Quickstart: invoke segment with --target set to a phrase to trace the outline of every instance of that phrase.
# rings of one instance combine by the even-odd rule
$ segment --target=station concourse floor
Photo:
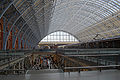
[[[120,71],[118,70],[105,70],[101,72],[97,71],[81,71],[80,73],[76,72],[69,72],[71,73],[66,72],[62,73],[62,72],[55,71],[53,70],[52,72],[42,71],[43,72],[39,71],[30,71],[25,75],[13,75],[15,76],[10,75],[8,76],[0,77],[1,78],[0,80],[120,80]]]

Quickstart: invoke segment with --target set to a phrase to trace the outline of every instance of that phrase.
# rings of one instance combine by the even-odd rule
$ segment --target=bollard
[[[80,69],[78,71],[80,74]]]

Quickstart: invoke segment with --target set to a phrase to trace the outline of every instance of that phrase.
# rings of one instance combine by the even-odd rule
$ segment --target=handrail
[[[1,70],[0,71],[25,71],[25,69],[3,69]]]
[[[102,68],[115,67],[120,67],[120,65],[108,65],[106,66],[91,66],[79,67],[64,67],[64,69],[83,69],[96,68]]]
[[[120,48],[98,48],[94,49],[56,49],[59,51],[63,50],[66,51],[73,51],[71,50],[80,51],[100,51],[98,50],[102,51],[100,50],[104,51],[103,50],[109,51],[116,50],[120,51]]]
[[[85,56],[90,56],[88,57],[93,56],[119,56],[120,54],[78,54],[80,55],[76,54],[77,55],[73,54],[75,55],[62,55],[65,56],[74,57],[72,56],[76,57]]]
[[[18,62],[25,59],[23,58],[25,57],[21,58],[20,58],[10,62],[8,63],[10,64],[6,63],[0,66],[0,70],[1,70],[10,65],[14,65],[13,64]]]

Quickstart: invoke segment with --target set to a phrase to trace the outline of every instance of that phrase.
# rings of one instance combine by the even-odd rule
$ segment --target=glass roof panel
[[[76,36],[81,40],[84,41],[89,41],[93,39],[96,33],[97,33],[101,32],[102,37],[103,36],[108,37],[109,35],[114,36],[116,33],[117,35],[119,31],[115,30],[110,33],[109,31],[105,33],[104,31],[107,31],[109,29],[103,25],[99,26],[100,27],[94,26],[93,30],[88,28],[92,28],[93,26],[93,25],[97,24],[102,21],[107,21],[105,20],[109,17],[114,17],[116,13],[120,11],[120,0],[42,0],[32,0],[33,2],[33,4],[29,4],[28,0],[20,0],[18,1],[14,3],[16,4],[14,4],[19,11],[24,14],[21,14],[23,18],[26,22],[31,28],[38,37],[40,35],[36,33],[38,33],[40,31],[42,38],[47,34],[54,35],[49,33],[51,33],[55,31],[62,30],[75,35]],[[56,31],[56,35],[62,35],[65,33],[57,33]],[[117,23],[114,25],[119,25],[119,22],[115,22]],[[120,17],[116,17],[117,21]],[[58,39],[58,37],[57,37],[54,39]],[[52,40],[54,37],[51,37]],[[114,26],[110,26],[113,27],[114,29]],[[51,2],[55,1],[54,2],[54,3]],[[114,19],[113,21],[115,21]],[[38,29],[39,27],[39,31]],[[67,33],[66,35],[68,35]]]
[[[54,32],[48,35],[44,38],[40,41],[42,42],[79,42],[75,37],[70,34],[67,33],[62,31],[56,31],[58,32]]]

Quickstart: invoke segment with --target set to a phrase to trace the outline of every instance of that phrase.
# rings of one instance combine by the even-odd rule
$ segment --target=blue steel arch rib
[[[65,2],[65,3],[63,2],[64,4],[69,2]],[[58,6],[61,6],[62,3],[59,5]],[[74,3],[75,1],[73,1]],[[98,5],[97,3],[96,5]],[[113,4],[110,4],[113,5]],[[71,1],[72,2],[72,1]],[[80,1],[79,1],[80,2]],[[57,7],[57,6],[56,6]]]
[[[19,7],[24,4],[25,1],[26,3],[26,0],[23,0],[20,2],[19,3],[16,7]],[[17,4],[19,2],[14,3]]]
[[[15,21],[11,27],[8,34],[6,39],[5,42],[5,48],[3,49],[7,49],[6,48],[8,37],[11,31],[14,27],[15,23],[20,19],[18,18],[21,18],[25,11],[15,20]],[[26,12],[29,8],[29,7],[26,9]],[[17,11],[20,13],[18,9]],[[16,6],[15,8],[17,9]]]
[[[8,9],[14,2],[14,1],[10,3],[7,7],[2,13],[0,16],[0,20],[1,18]]]
[[[13,20],[15,17],[19,15],[19,14],[15,9],[14,7],[13,6],[14,10],[13,9],[12,14],[14,11],[15,10],[15,12],[11,17],[7,18],[6,17],[7,13],[6,15],[7,9],[6,11],[3,15],[3,16],[6,20],[5,19],[5,23],[7,19],[7,22],[5,26],[4,25],[5,30],[6,30],[10,31],[8,29],[8,24],[11,24],[9,25],[10,27]],[[5,46],[6,37],[8,34],[8,32],[5,32],[4,37],[5,37],[4,40],[3,45],[4,43],[3,50]],[[8,9],[12,6],[14,5],[11,5]],[[15,15],[14,16],[14,14],[15,14]]]
[[[17,32],[17,36],[15,36],[15,41],[16,39],[19,35],[21,32],[20,32],[22,29],[23,26],[24,28],[23,24],[21,28],[20,27],[18,34]],[[111,11],[110,9],[108,13],[112,13],[114,10],[112,12],[112,8]],[[37,35],[37,37],[36,34],[36,31],[34,35],[35,35],[37,38],[38,37],[38,33]],[[45,35],[47,32],[47,30],[45,33],[43,32]],[[114,5],[112,3],[109,4]],[[30,27],[32,30],[33,28],[32,26],[32,28]],[[106,2],[104,0],[102,1]],[[107,10],[106,8],[105,12]],[[116,1],[118,0],[114,0]],[[46,28],[44,29],[46,30]],[[7,35],[9,35],[8,33]],[[75,0],[73,0],[73,1],[74,1]],[[114,7],[113,6],[113,8],[114,8]],[[118,6],[118,8],[119,8],[119,7]],[[44,15],[44,14],[43,13],[43,15]],[[30,17],[29,18],[30,20]],[[90,18],[91,18],[91,17],[90,16]],[[93,18],[92,17],[92,19],[93,19]],[[18,20],[19,20],[19,19],[18,18]],[[26,24],[27,24],[27,23],[26,22]],[[14,23],[14,25],[15,25],[15,24]],[[14,27],[14,26],[13,25],[13,27]],[[40,36],[40,38],[41,38],[41,37]]]
[[[102,15],[101,14],[99,15],[95,13],[93,14],[95,15],[96,15],[101,18],[104,18],[100,16]],[[84,11],[89,12],[92,14],[94,13],[91,12],[85,9],[83,9]],[[103,11],[108,11],[107,8],[102,7],[106,10]],[[57,12],[60,10],[56,11]],[[112,13],[111,10],[110,12]],[[71,7],[70,5],[69,7]],[[66,6],[65,8],[67,8]],[[97,5],[98,5],[98,4],[97,3]],[[59,6],[59,5],[58,4],[58,6]],[[79,6],[79,5],[78,4],[78,6]],[[63,9],[63,8],[62,7],[62,9]],[[105,17],[105,16],[104,15],[104,17]]]
[[[22,15],[23,13],[24,15],[24,11],[17,19],[13,24],[10,30],[9,29],[9,33],[6,35],[8,35],[5,42],[5,50],[6,48],[8,37],[10,33],[10,32],[14,26],[17,21],[18,19],[19,21],[19,19]],[[14,2],[11,4],[12,5]],[[8,6],[8,8],[9,8],[9,7]],[[28,8],[29,10],[29,7]],[[6,10],[7,10],[7,9],[6,8]],[[14,42],[15,42],[15,41],[14,40]]]
[[[34,35],[32,35],[29,40],[32,41],[29,43],[33,44],[38,41],[37,38],[36,40]],[[27,41],[28,41],[28,40],[27,39]]]
[[[27,31],[30,31],[27,33],[27,35],[26,34],[23,34],[24,36],[23,35],[21,40],[26,40],[29,36],[31,34],[32,36],[33,33],[32,30],[29,28]],[[26,35],[26,36],[25,35]],[[25,39],[24,39],[25,38]],[[15,46],[15,45],[14,46]]]
[[[6,37],[5,44],[5,48],[3,49],[6,49],[7,43],[7,42],[9,35],[13,28],[13,26],[12,26],[9,31]],[[14,26],[15,24],[17,21],[17,20],[13,23]],[[17,17],[17,19],[18,19],[18,18]]]
[[[54,31],[55,30],[57,29],[54,29],[54,27],[52,27],[50,31],[51,33],[53,28]],[[80,26],[77,26],[77,29],[80,29]],[[60,29],[62,28],[58,26],[59,30]],[[53,21],[55,21],[56,17],[55,17]],[[54,24],[50,26],[54,26],[54,25],[57,26]],[[74,32],[75,34],[76,36],[76,32]],[[68,27],[65,28],[67,29]],[[62,5],[61,7],[63,7]],[[61,18],[57,18],[59,19]],[[89,26],[88,24],[87,26]],[[88,0],[86,0],[86,1],[87,1]],[[64,3],[64,2],[63,1],[63,3]],[[107,5],[106,4],[106,6],[107,6]],[[113,7],[114,7],[114,6],[113,5]],[[111,6],[111,8],[112,8],[112,7]],[[59,21],[60,20],[58,20],[58,21]],[[67,21],[66,20],[66,22],[67,22]],[[67,30],[66,30],[66,31],[67,31]]]
[[[28,27],[25,32],[24,32],[22,37],[21,40],[23,40],[24,36],[29,33],[26,32],[28,31],[29,32],[32,30]]]
[[[21,39],[23,41],[25,40],[23,38],[26,37],[25,41],[27,38],[29,38],[30,36],[34,34],[32,31],[29,31],[29,30],[31,30],[28,26],[27,30],[24,33]],[[27,36],[25,36],[27,32],[28,31],[29,32]],[[23,45],[24,43],[22,44]],[[32,34],[30,35],[30,34]],[[30,35],[30,36],[29,35]],[[31,44],[32,44],[32,43]]]
[[[80,3],[81,2],[82,4],[84,4],[83,2],[85,2],[85,1],[73,1],[73,2],[71,1],[71,2],[65,2],[65,3],[64,2],[62,7],[64,7],[65,5],[70,4],[72,2],[72,3],[75,3],[77,2]],[[105,6],[103,7],[104,10],[107,11],[108,13],[110,12],[110,13],[114,13],[111,11],[113,9],[109,8],[109,9],[107,9],[108,6],[105,7]],[[95,3],[91,1],[91,2],[88,2],[88,3],[93,3],[98,6],[101,7],[103,5],[97,4],[97,2]],[[56,6],[56,7],[58,7],[62,5],[62,3]],[[57,10],[56,12],[58,12],[58,11],[61,10],[61,9]],[[90,7],[90,5],[86,5]],[[65,9],[66,7],[65,8],[62,8],[62,9]],[[111,5],[114,5],[110,3]],[[95,7],[91,5],[92,7]],[[115,9],[114,7],[111,7]],[[76,6],[76,5],[75,6]],[[78,5],[79,6],[79,5]],[[67,6],[68,7],[68,6]],[[110,9],[111,9],[111,10]]]
[[[26,25],[28,21],[32,19],[33,15],[30,19],[29,17],[29,20],[25,22],[21,28],[20,29],[18,33],[17,34],[16,38],[15,37],[15,41],[16,39],[17,38],[20,33],[21,29],[25,26],[24,25]],[[39,17],[40,18],[46,14],[48,14],[46,13],[50,11],[51,10],[47,10],[46,12]],[[34,14],[36,14],[41,10],[43,9],[41,9],[39,10]],[[51,9],[55,7],[54,5]],[[14,42],[13,46],[15,44]],[[42,8],[44,8],[43,6]],[[42,20],[41,18],[40,20]]]
[[[25,42],[28,48],[31,44],[33,43],[31,43],[27,40],[25,40]]]
[[[34,34],[30,34],[30,36],[24,40],[28,42],[28,40],[30,40],[29,44],[33,44],[32,45],[37,41],[33,41],[34,37],[35,38]],[[29,39],[29,38],[30,38],[31,39]]]
[[[30,40],[31,41],[31,43],[34,42],[34,40],[39,40],[35,37],[34,33],[32,35],[30,34],[30,36],[28,36],[26,39],[27,41]],[[34,38],[32,38],[33,36]],[[33,40],[33,39],[35,39]]]
[[[24,45],[24,40],[25,42],[24,37],[27,31],[30,32],[31,32],[31,29],[28,27],[26,31],[24,33],[21,39],[22,43],[22,45]],[[29,34],[29,33],[28,32],[28,34]],[[24,46],[22,46],[22,47],[23,47]]]
[[[86,18],[88,19],[89,18],[94,20],[93,18],[90,17],[90,15],[86,17],[85,18],[85,19],[81,21],[73,27],[75,28],[81,24]],[[95,21],[98,22],[98,21],[95,20]],[[87,10],[87,12],[88,12],[88,11]],[[94,12],[93,11],[93,13],[94,13]],[[73,28],[72,27],[72,29],[73,29]]]
[[[36,14],[45,7],[45,6],[41,8],[33,15],[35,15]],[[29,18],[29,20],[27,20],[25,24],[24,22],[24,26],[28,21],[30,20],[33,19],[31,18],[35,16],[33,16]],[[42,17],[42,16],[41,15],[41,17]],[[23,27],[23,26],[22,25],[22,27]]]
[[[113,18],[114,17],[115,19],[115,17],[120,15],[120,13],[117,14],[113,16],[110,16],[110,17],[104,20],[99,21],[99,22],[92,25],[87,28],[92,28],[98,25],[99,24],[101,24],[106,21]],[[80,30],[83,31],[88,29],[82,29],[84,30]]]
[[[92,12],[84,10],[80,11],[82,12],[83,11],[88,12],[92,14]],[[96,21],[97,23],[97,20],[93,18],[89,17],[90,19]],[[87,17],[87,15],[83,14],[79,14],[82,16]],[[98,14],[94,14],[97,16],[101,18],[102,19],[104,17],[98,16]],[[57,20],[57,19],[56,18],[56,20]]]
[[[23,22],[25,21],[22,19],[22,17],[21,17],[22,20],[21,21],[22,21],[21,23],[18,24],[17,25],[16,27],[18,29],[19,32],[19,28],[21,27],[21,24]],[[15,37],[13,38],[13,42],[12,43],[14,45],[15,42],[16,40],[16,36],[18,32],[17,31]],[[16,31],[12,29],[13,31],[12,32],[14,33]],[[23,21],[22,20],[23,20]],[[19,38],[19,37],[18,38]]]
[[[40,41],[36,41],[33,47],[33,48],[37,46],[39,42]]]
[[[25,40],[31,40],[28,38],[32,38],[30,37],[34,35],[34,33],[32,32],[28,32],[30,33],[26,36]]]
[[[15,14],[18,14],[17,10],[13,15],[13,16],[10,17],[10,19],[8,19],[8,21],[6,25],[8,26],[9,22],[10,24],[12,19],[13,18],[17,15]],[[3,16],[4,16],[4,15],[3,14]]]
[[[33,33],[28,33],[30,34],[26,37],[26,41],[30,40],[31,42],[31,37],[35,34]]]
[[[98,25],[101,24],[103,24],[104,27],[105,25],[103,23],[110,20],[111,19],[119,15],[120,15],[120,13],[118,14],[117,14],[112,17],[111,17],[108,19],[104,21],[98,22],[100,23],[95,24],[91,27],[90,26],[87,30],[89,30],[90,27],[92,29],[93,28]],[[90,34],[92,35],[86,36],[86,38],[94,36],[94,34]],[[104,32],[99,32],[99,34],[102,34],[104,36],[106,36],[101,33],[106,33],[106,31],[102,31]],[[115,28],[118,29],[120,28]],[[111,29],[110,31],[112,31]],[[108,30],[107,32],[109,32]],[[113,26],[113,25],[112,24],[112,26]],[[84,31],[84,30],[83,29],[83,31]]]
[[[19,19],[23,14],[19,16],[13,24],[9,31],[7,35],[7,38],[5,40],[5,44],[4,42],[5,46],[4,49],[6,49],[6,48],[8,37],[15,24],[17,21],[18,19],[19,21]],[[13,5],[14,1],[13,1],[9,7],[7,9],[12,5]],[[18,10],[17,11],[20,13]],[[6,9],[6,11],[7,11],[7,10]],[[4,15],[4,14],[3,13],[3,15]]]
[[[27,41],[26,38],[21,42],[25,42],[21,44],[23,45],[22,46],[24,47],[24,43],[25,45]]]

